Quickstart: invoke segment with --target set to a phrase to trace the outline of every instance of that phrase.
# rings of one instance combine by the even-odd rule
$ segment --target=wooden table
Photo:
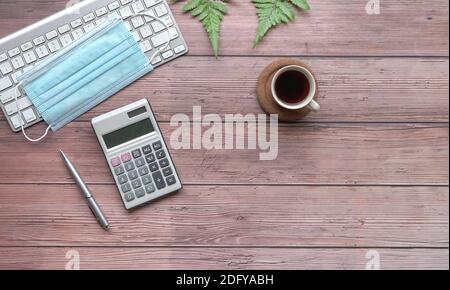
[[[381,269],[418,268],[449,268],[449,57],[449,5],[447,0],[418,1],[381,0],[381,15],[367,15],[365,11],[366,0],[312,1],[313,11],[299,15],[296,22],[273,30],[255,50],[251,48],[257,22],[253,6],[247,0],[233,2],[222,26],[221,58],[212,57],[209,43],[200,23],[181,13],[180,3],[172,7],[190,48],[190,54],[158,69],[94,109],[38,145],[28,144],[20,134],[13,134],[1,115],[0,127],[0,268],[65,268],[67,250],[79,251],[82,269],[101,268],[152,269],[273,269],[364,269],[375,249],[379,255]],[[171,150],[185,186],[180,193],[148,205],[130,213],[124,209],[89,122],[92,117],[144,97],[150,100],[166,137],[176,128],[170,127],[170,119],[176,112],[191,115],[194,104],[202,106],[203,113],[257,114],[261,112],[255,96],[257,74],[272,60],[285,56],[295,57],[308,63],[318,75],[322,111],[294,124],[279,124],[279,156],[277,162],[259,161],[259,152],[254,150]],[[66,0],[0,0],[0,37],[64,8]],[[96,223],[57,153],[60,147],[70,156],[88,183],[112,223],[112,230],[106,233]],[[45,126],[41,124],[30,129],[31,134],[39,134]]]

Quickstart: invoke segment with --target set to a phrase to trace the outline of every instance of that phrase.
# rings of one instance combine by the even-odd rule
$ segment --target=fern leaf
[[[295,6],[303,10],[309,10],[310,8],[307,0],[252,0],[256,8],[259,21],[259,25],[257,31],[254,43],[254,48],[261,41],[270,29],[276,26],[281,24],[285,24],[295,19],[294,6]]]
[[[204,28],[208,35],[214,53],[217,58],[219,51],[220,28],[224,15],[228,12],[226,5],[222,1],[216,0],[190,0],[184,5],[183,10],[185,12],[190,12],[192,16],[197,18],[202,24]]]

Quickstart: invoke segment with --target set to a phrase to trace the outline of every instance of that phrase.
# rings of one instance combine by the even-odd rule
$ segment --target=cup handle
[[[320,110],[320,107],[319,102],[318,104],[315,100],[311,100],[311,101],[308,105],[308,106],[311,110],[316,112]]]

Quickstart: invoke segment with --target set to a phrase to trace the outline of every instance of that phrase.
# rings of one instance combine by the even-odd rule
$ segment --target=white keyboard
[[[20,112],[17,112],[17,107],[14,101],[18,76],[32,68],[35,64],[76,40],[112,14],[116,13],[126,20],[125,23],[139,43],[142,49],[149,57],[170,39],[170,45],[165,51],[154,58],[152,64],[157,67],[186,53],[188,49],[166,0],[86,0],[4,38],[0,39],[0,106],[14,133],[20,131],[21,122],[28,127],[42,120],[32,104],[26,96],[19,96],[18,103]],[[159,21],[146,17],[139,16],[131,18],[126,18],[136,13],[144,13],[159,17],[169,28],[168,30]]]

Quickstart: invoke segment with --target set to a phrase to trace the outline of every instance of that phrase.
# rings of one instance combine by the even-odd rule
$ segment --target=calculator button
[[[128,180],[127,176],[124,174],[122,175],[120,175],[117,180],[118,180],[119,184],[123,184],[127,182]]]
[[[142,181],[144,185],[146,185],[152,183],[152,179],[150,175],[146,175],[142,177]]]
[[[167,158],[164,159],[159,161],[159,164],[161,168],[165,168],[165,167],[169,166],[169,163]]]
[[[127,192],[131,191],[131,185],[128,183],[126,183],[122,185],[121,188],[123,193],[127,193]]]
[[[152,152],[152,149],[150,145],[145,145],[147,146],[142,147],[142,150],[143,154],[148,154]]]
[[[140,180],[138,179],[136,180],[135,180],[131,182],[133,189],[136,189],[142,187],[142,184]]]
[[[141,155],[141,150],[139,149],[135,149],[137,150],[132,151],[132,154],[135,159],[139,158],[140,156],[141,158],[142,153]]]
[[[137,167],[140,167],[146,165],[144,158],[141,157],[141,158],[135,160],[135,163]]]
[[[138,174],[136,170],[132,170],[134,171],[130,171],[128,174],[129,179],[130,177],[130,180],[133,180],[138,178]]]
[[[128,171],[130,171],[136,168],[135,167],[135,166],[133,162],[129,162],[124,164],[125,165],[125,169]]]
[[[131,155],[130,153],[126,153],[121,155],[122,162],[126,163],[127,162],[131,160],[132,158],[131,159]]]
[[[166,157],[166,154],[164,150],[159,150],[161,151],[157,151],[156,154],[156,155],[158,159],[162,159],[162,158]]]
[[[114,157],[116,158],[112,158],[111,161],[110,160],[112,166],[114,167],[118,166],[122,163],[120,157]]]
[[[145,189],[148,194],[150,194],[154,192],[155,190],[155,188],[153,184],[148,184],[150,185],[145,186]]]
[[[173,173],[172,169],[169,167],[164,169],[163,170],[163,175],[167,177],[168,176],[172,175]]]
[[[146,167],[142,167],[138,169],[139,175],[142,176],[143,176],[149,173],[149,169],[145,166]]]
[[[169,176],[171,177],[166,178],[166,181],[169,186],[175,184],[176,182],[176,180],[174,176]]]
[[[153,149],[156,151],[161,149],[162,148],[162,144],[161,141],[160,141],[153,143]]]
[[[159,168],[158,164],[155,162],[153,164],[152,162],[149,166],[150,171],[153,172],[157,171]]]
[[[135,199],[135,198],[133,194],[134,193],[128,193],[124,195],[126,201],[129,202]]]
[[[155,156],[153,155],[155,154],[150,154],[145,156],[147,163],[150,163],[148,164],[155,162],[156,160]]]
[[[140,188],[136,190],[135,191],[135,195],[139,198],[143,197],[144,195],[145,197],[145,192],[144,188]]]
[[[124,173],[124,169],[123,166],[117,166],[119,167],[115,167],[114,170],[115,174],[118,176]]]
[[[162,188],[166,187],[166,185],[163,177],[162,176],[161,172],[158,171],[158,172],[153,173],[153,179],[158,189],[162,189]]]

